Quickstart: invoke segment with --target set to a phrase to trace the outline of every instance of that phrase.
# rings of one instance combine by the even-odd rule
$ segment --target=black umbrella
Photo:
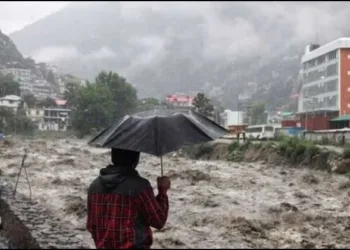
[[[124,117],[103,131],[90,141],[88,145],[91,145],[108,148],[118,148],[146,153],[161,157],[161,170],[163,175],[162,156],[167,153],[178,150],[182,147],[214,140],[226,135],[228,131],[208,118],[192,110],[166,109],[156,109],[154,110],[141,112],[130,116],[128,115]]]

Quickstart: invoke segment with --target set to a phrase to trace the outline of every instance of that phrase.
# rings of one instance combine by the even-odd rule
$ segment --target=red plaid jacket
[[[169,205],[166,193],[160,190],[159,194],[155,197],[153,190],[149,182],[137,175],[123,175],[119,175],[114,179],[107,180],[107,184],[117,184],[115,187],[110,185],[109,188],[101,177],[97,178],[90,186],[88,194],[88,202],[87,206],[88,210],[87,229],[91,234],[97,249],[113,249],[150,248],[153,241],[151,227],[158,229],[164,228],[167,218]]]

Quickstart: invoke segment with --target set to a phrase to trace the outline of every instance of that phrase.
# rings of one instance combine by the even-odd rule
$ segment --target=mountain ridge
[[[292,93],[297,92],[301,57],[305,46],[312,41],[318,26],[327,30],[318,37],[321,44],[345,34],[346,26],[341,24],[349,12],[349,7],[338,3],[298,3],[288,2],[269,4],[260,3],[222,2],[215,4],[208,2],[197,5],[191,2],[178,4],[172,3],[159,3],[151,5],[135,3],[129,4],[118,2],[106,2],[96,4],[82,5],[69,6],[11,35],[21,51],[36,58],[50,59],[69,73],[91,79],[101,70],[113,70],[127,77],[128,81],[136,86],[141,97],[146,96],[162,97],[167,94],[175,92],[197,92],[202,91],[222,101],[225,106],[234,109],[240,96],[246,96],[251,101],[261,100],[267,103],[269,109],[275,109],[287,104],[286,108],[296,106],[296,101],[288,98]],[[330,19],[337,11],[337,22]],[[315,21],[320,14],[324,19]]]

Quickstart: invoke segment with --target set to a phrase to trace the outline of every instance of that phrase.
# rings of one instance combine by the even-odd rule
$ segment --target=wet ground
[[[347,177],[304,169],[294,169],[268,166],[263,164],[242,164],[219,161],[211,162],[189,160],[171,157],[164,160],[164,172],[172,179],[172,188],[169,194],[170,204],[169,221],[162,231],[154,231],[154,248],[308,248],[350,248],[350,222],[349,218],[350,192],[350,183]],[[109,163],[109,152],[105,150],[90,148],[83,141],[65,140],[52,141],[30,140],[0,147],[1,158],[0,167],[5,178],[15,182],[24,148],[30,149],[27,161],[29,178],[32,186],[33,197],[52,210],[68,224],[81,230],[81,239],[93,245],[91,238],[85,230],[86,212],[86,190],[91,181],[98,175],[99,169]],[[144,154],[138,168],[140,174],[149,179],[153,185],[160,172],[159,159]],[[18,192],[30,195],[23,172]]]

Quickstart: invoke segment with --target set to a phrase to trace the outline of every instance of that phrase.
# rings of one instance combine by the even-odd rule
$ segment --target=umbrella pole
[[[160,156],[161,168],[161,176],[163,176],[163,160],[162,156]]]

